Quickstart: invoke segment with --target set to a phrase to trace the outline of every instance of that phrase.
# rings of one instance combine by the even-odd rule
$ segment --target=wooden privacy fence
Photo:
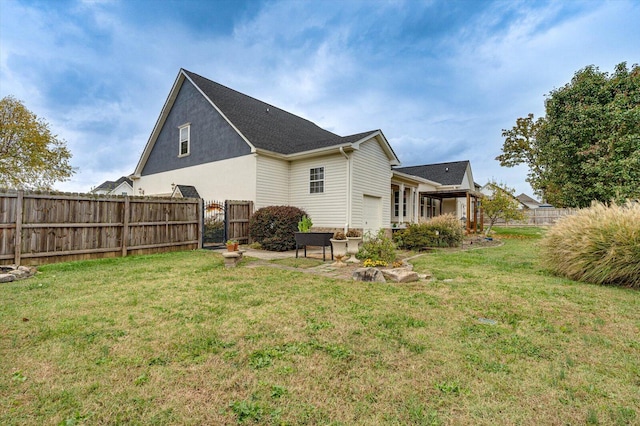
[[[42,194],[19,191],[15,192],[0,192],[0,264],[10,263],[32,265],[64,261],[123,256],[200,248],[202,231],[202,201],[197,199],[169,199],[146,197],[104,197],[70,194]]]
[[[505,224],[504,220],[498,220],[495,225],[502,226],[533,226],[552,225],[559,219],[562,217],[575,214],[580,209],[564,208],[539,208],[535,209],[528,209],[524,211],[526,218],[524,221],[511,221]],[[488,220],[485,216],[485,224],[488,224]]]

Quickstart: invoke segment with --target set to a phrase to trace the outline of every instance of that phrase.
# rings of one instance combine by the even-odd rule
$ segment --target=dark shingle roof
[[[459,161],[457,162],[452,162],[414,166],[402,167],[393,168],[393,170],[437,182],[443,185],[459,185],[462,183],[469,161]]]
[[[106,181],[101,184],[92,190],[95,191],[93,192],[103,190],[107,191],[111,191],[115,189],[117,187],[124,182],[126,182],[131,186],[133,187],[133,181],[124,176],[122,176],[122,177],[115,181]]]
[[[520,201],[520,202],[529,204],[540,205],[540,202],[523,193],[515,197]]]
[[[248,140],[254,147],[283,154],[290,154],[338,145],[345,143],[345,138],[321,128],[310,121],[271,105],[241,93],[189,71],[183,70],[186,74],[221,111],[229,120]]]
[[[201,198],[198,192],[194,186],[186,185],[176,185],[177,188],[180,192],[183,198]]]

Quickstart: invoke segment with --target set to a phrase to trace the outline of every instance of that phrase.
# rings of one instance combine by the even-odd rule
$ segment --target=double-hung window
[[[179,157],[186,156],[190,154],[190,124],[185,124],[179,128]]]
[[[324,193],[324,167],[318,167],[316,168],[311,168],[310,171],[310,186],[309,186],[311,194],[318,193]]]

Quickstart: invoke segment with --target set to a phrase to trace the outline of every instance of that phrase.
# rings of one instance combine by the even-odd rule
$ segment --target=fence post
[[[15,253],[14,262],[16,265],[20,265],[21,259],[21,249],[22,241],[21,243],[22,226],[23,206],[24,194],[24,190],[19,190],[16,201],[16,217],[15,244]]]
[[[122,248],[122,257],[127,257],[127,243],[129,235],[129,218],[130,204],[128,195],[125,196],[123,211],[123,219],[122,242],[121,244]]]
[[[204,231],[204,200],[200,198],[197,206],[198,222],[198,234],[199,236],[198,249],[202,249],[203,247]]]

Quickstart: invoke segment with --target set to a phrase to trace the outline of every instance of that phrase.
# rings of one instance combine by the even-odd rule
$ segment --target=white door
[[[380,197],[364,195],[363,198],[363,235],[370,231],[373,236],[382,226],[382,201]]]

